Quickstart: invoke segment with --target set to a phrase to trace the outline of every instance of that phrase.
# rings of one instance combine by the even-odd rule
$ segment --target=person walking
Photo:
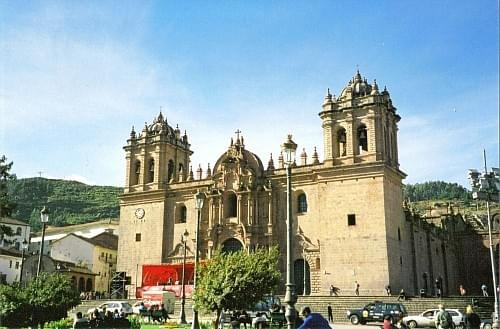
[[[332,304],[328,304],[327,310],[328,312],[328,321],[331,323],[333,323],[333,311],[331,305]]]
[[[355,295],[358,296],[359,296],[359,291],[360,285],[356,280],[355,283]]]
[[[328,322],[321,314],[317,313],[312,313],[310,308],[308,307],[304,307],[301,313],[304,318],[304,322],[297,328],[300,329],[331,329],[331,328]]]
[[[466,289],[462,286],[464,285],[459,285],[459,292],[460,296],[465,296],[466,294]]]
[[[389,296],[391,295],[391,289],[390,285],[386,285],[385,288],[386,295]]]
[[[438,307],[439,310],[435,320],[436,328],[441,329],[449,329],[453,328],[453,321],[451,315],[447,312],[442,304],[439,304]]]
[[[467,329],[479,329],[480,327],[481,322],[480,318],[477,313],[475,313],[472,306],[468,305],[466,309],[466,313],[464,321]]]
[[[401,289],[401,290],[398,296],[397,301],[405,301],[406,299],[406,294],[404,290],[405,289]]]
[[[483,294],[483,296],[488,296],[487,287],[484,283],[483,283],[481,287],[481,290]]]

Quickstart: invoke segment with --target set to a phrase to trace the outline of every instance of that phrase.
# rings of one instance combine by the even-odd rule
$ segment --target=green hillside
[[[53,179],[39,178],[32,178],[18,179],[8,183],[9,194],[16,202],[17,206],[11,217],[17,219],[28,222],[35,231],[41,228],[40,219],[40,211],[43,206],[48,206],[51,212],[50,219],[50,225],[55,226],[63,226],[73,224],[79,224],[105,218],[119,218],[119,203],[118,196],[123,192],[122,188],[107,186],[90,186],[79,182]]]

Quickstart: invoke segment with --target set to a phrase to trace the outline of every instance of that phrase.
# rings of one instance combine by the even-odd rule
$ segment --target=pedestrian
[[[442,304],[439,304],[438,307],[439,310],[435,320],[436,328],[439,329],[451,329],[453,326],[453,321],[451,315],[447,312]]]
[[[464,296],[466,295],[466,291],[464,287],[462,286],[464,285],[460,285],[459,288],[459,292],[460,296]]]
[[[359,296],[359,291],[360,285],[356,280],[355,283],[355,295],[358,296]]]
[[[304,322],[302,324],[298,329],[307,329],[311,328],[318,329],[331,329],[331,328],[328,322],[321,314],[317,313],[312,313],[310,308],[308,307],[304,307],[301,313],[304,318]]]
[[[383,320],[383,327],[381,328],[386,329],[392,329],[392,325],[390,316],[388,315],[386,315]]]
[[[386,285],[385,288],[386,295],[389,296],[391,295],[391,289],[390,285]]]
[[[475,313],[471,305],[468,305],[466,309],[465,322],[466,328],[469,329],[479,329],[480,327],[481,322],[480,318],[477,313]]]
[[[333,323],[333,312],[332,308],[330,304],[329,303],[327,308],[328,314],[328,321],[331,323]]]
[[[334,294],[335,290],[335,288],[333,284],[331,284],[330,287],[330,296],[332,296]]]
[[[402,301],[400,300],[405,301],[406,299],[406,294],[404,290],[405,289],[401,289],[397,299],[397,301]]]
[[[481,289],[483,296],[488,296],[487,287],[484,283],[483,283],[481,287]]]

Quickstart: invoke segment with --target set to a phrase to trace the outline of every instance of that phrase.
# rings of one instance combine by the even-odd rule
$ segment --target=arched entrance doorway
[[[234,238],[231,238],[227,240],[222,244],[222,252],[225,253],[235,252],[239,251],[243,249],[243,244],[238,240]]]
[[[310,268],[308,262],[303,259],[297,259],[294,263],[294,275],[296,290],[297,295],[304,295],[304,287],[306,295],[310,294]]]

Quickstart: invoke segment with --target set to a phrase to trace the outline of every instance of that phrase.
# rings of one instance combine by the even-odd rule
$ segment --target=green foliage
[[[13,182],[16,180],[16,176],[10,173],[13,163],[7,163],[7,159],[4,154],[0,158],[0,218],[10,216],[16,205],[11,196],[9,195],[8,184]]]
[[[64,275],[57,273],[52,274],[48,273],[42,273],[39,277],[32,280],[25,289],[19,286],[0,285],[0,308],[1,326],[14,327],[36,327],[41,324],[66,318],[68,310],[80,303],[78,294],[71,285],[69,279]]]
[[[25,302],[23,293],[18,286],[0,285],[0,327],[20,327],[27,324],[29,312],[30,312],[29,305]]]
[[[466,188],[456,183],[449,183],[441,181],[430,181],[432,182],[418,183],[413,185],[409,184],[404,187],[404,197],[412,202],[428,200],[459,200],[465,202],[471,201],[471,194]]]
[[[133,329],[140,329],[141,327],[141,320],[142,320],[140,316],[136,315],[131,315],[133,316],[129,316],[128,319],[130,323],[130,328]]]
[[[38,177],[15,180],[8,183],[9,194],[14,197],[17,203],[16,211],[12,212],[11,217],[17,219],[24,221],[28,221],[34,230],[38,230],[41,228],[40,217],[40,212],[43,206],[47,206],[51,211],[50,220],[50,225],[57,226],[61,226],[84,223],[106,218],[119,218],[119,202],[118,197],[122,192],[122,188],[107,186],[90,186],[79,182],[41,178]]]
[[[218,324],[220,313],[223,309],[235,310],[238,309],[247,309],[262,299],[265,294],[269,294],[276,289],[280,281],[281,276],[277,268],[277,264],[279,255],[277,248],[274,248],[269,251],[264,249],[248,254],[244,251],[226,254],[224,253],[218,253],[200,268],[196,290],[194,294],[194,302],[197,307],[210,311],[217,311],[216,325]]]
[[[44,327],[44,328],[49,329],[68,329],[73,327],[73,319],[69,317],[58,320],[49,322]]]
[[[30,320],[31,326],[41,324],[66,317],[68,310],[80,303],[79,295],[74,289],[66,276],[58,273],[51,274],[47,273],[41,273],[38,277],[32,280],[25,289],[25,294],[26,302],[32,307],[32,316]]]

